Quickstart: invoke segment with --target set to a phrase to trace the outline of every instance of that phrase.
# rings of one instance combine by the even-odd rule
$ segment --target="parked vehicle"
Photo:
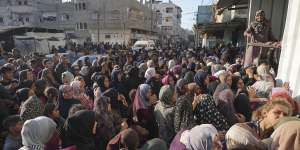
[[[141,41],[136,41],[132,48],[132,50],[137,52],[141,50],[141,49],[145,49],[146,51],[153,50],[155,48],[155,44],[154,41],[150,40],[139,40]]]

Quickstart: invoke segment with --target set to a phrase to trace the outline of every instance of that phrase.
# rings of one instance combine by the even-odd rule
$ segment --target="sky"
[[[186,29],[192,30],[193,24],[195,23],[196,17],[197,7],[200,5],[207,5],[212,4],[212,1],[214,0],[173,0],[171,1],[181,7],[183,12],[182,13],[182,24],[181,26]],[[168,2],[170,0],[163,0],[164,2]]]

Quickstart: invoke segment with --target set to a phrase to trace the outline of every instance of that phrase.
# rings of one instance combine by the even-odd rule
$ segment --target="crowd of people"
[[[291,90],[288,82],[281,84],[275,80],[276,72],[266,61],[260,61],[259,66],[243,65],[243,57],[237,53],[236,48],[229,45],[216,48],[216,50],[164,50],[142,51],[133,53],[129,51],[113,51],[108,55],[99,56],[96,60],[92,61],[87,57],[73,66],[65,55],[55,55],[50,59],[38,57],[24,57],[15,53],[2,57],[0,89],[0,118],[1,144],[4,150],[117,150],[123,149],[130,150],[262,150],[300,150],[300,123],[298,119],[300,110],[300,103],[291,97]]]

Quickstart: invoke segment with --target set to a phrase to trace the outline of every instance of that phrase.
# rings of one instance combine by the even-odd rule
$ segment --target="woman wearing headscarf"
[[[138,87],[143,81],[139,76],[139,71],[137,67],[133,67],[129,69],[127,75],[125,83],[126,84],[127,92],[128,93],[131,91],[129,90],[135,89],[139,88]]]
[[[251,128],[245,124],[235,124],[228,130],[225,137],[226,139],[226,143],[228,150],[240,149],[247,150],[266,150],[266,146],[260,139],[255,130]]]
[[[119,68],[115,68],[115,70],[114,68],[111,74],[111,88],[112,88],[116,89],[119,93],[124,95],[128,95],[128,93],[126,93],[126,87],[124,83],[123,77],[123,73]]]
[[[70,84],[72,88],[74,93],[73,98],[74,98],[80,101],[82,105],[86,107],[86,108],[91,110],[93,107],[93,101],[87,96],[85,92],[85,88],[83,83],[79,81],[72,81],[71,84]]]
[[[173,86],[169,85],[166,85],[161,88],[159,96],[159,101],[156,105],[154,111],[154,113],[156,120],[158,124],[159,132],[159,138],[163,139],[166,143],[171,143],[172,140],[175,135],[174,128],[174,120],[175,98],[175,91]]]
[[[170,73],[164,77],[161,82],[162,82],[163,85],[170,85],[175,86],[175,77]]]
[[[51,138],[53,134],[56,129],[56,123],[51,119],[47,117],[41,116],[36,118],[28,120],[24,123],[21,133],[22,137],[22,142],[24,146],[18,150],[43,150],[45,149],[45,145]]]
[[[194,111],[194,115],[197,124],[212,124],[219,130],[223,131],[229,129],[230,126],[228,122],[222,113],[220,113],[213,99],[213,97],[207,94],[207,86],[209,82],[208,74],[206,72],[202,71],[198,71],[195,76],[195,80],[197,85],[199,89],[197,94],[198,95],[194,97],[193,105]]]
[[[18,89],[16,92],[16,101],[19,106],[29,98],[29,97],[34,95],[33,89],[32,91],[30,88],[20,88],[22,89]]]
[[[272,133],[273,133],[274,129],[280,120],[285,117],[291,116],[292,112],[291,106],[286,101],[282,100],[273,100],[264,105],[260,108],[259,108],[262,113],[261,115],[257,114],[259,115],[250,122],[243,123],[242,122],[243,126],[247,126],[247,128],[251,128],[258,135],[259,139],[262,139],[269,138]],[[256,113],[253,113],[253,117],[255,114]]]
[[[253,43],[259,42],[264,43],[271,41],[275,41],[277,40],[273,37],[270,23],[265,17],[265,12],[262,10],[258,10],[256,13],[254,22],[251,22],[250,26],[246,30],[244,33],[244,37],[245,35],[248,39],[246,40]],[[251,47],[247,48],[245,55],[244,66],[248,66],[252,64],[258,64],[258,62],[254,63],[252,62],[256,59],[257,59],[260,54],[260,49],[257,47],[249,46]],[[262,50],[263,54],[267,50]]]
[[[120,94],[116,89],[112,88],[107,90],[101,95],[108,97],[109,99],[110,97],[111,110],[112,108],[113,113],[116,117],[119,116],[121,116],[123,118],[127,118],[128,116],[128,105],[126,100],[123,95]]]
[[[36,80],[33,85],[34,85],[34,91],[36,95],[40,100],[43,105],[45,105],[47,101],[47,97],[44,95],[44,91],[47,87],[48,86],[46,81],[42,80]]]
[[[141,84],[137,90],[136,93],[133,104],[133,116],[134,120],[140,124],[141,126],[149,131],[149,138],[153,138],[158,137],[158,129],[154,114],[153,109],[153,107],[151,103],[151,94],[152,96],[151,87],[147,84]]]
[[[232,89],[234,94],[235,94],[234,107],[237,113],[239,113],[245,116],[246,121],[250,121],[251,120],[251,116],[252,112],[250,105],[250,99],[249,99],[247,90],[245,88],[244,83],[241,77],[235,76],[233,76],[232,84],[231,89]]]
[[[175,89],[176,91],[177,97],[174,115],[174,126],[175,132],[179,132],[182,129],[189,129],[194,126],[193,111],[192,100],[192,96],[187,93],[188,83],[185,79],[181,79],[177,81]]]
[[[61,80],[63,84],[67,85],[71,85],[69,84],[74,80],[74,76],[71,72],[67,71],[65,72],[63,72],[61,76]]]
[[[103,93],[104,92],[110,88],[110,82],[109,78],[105,75],[100,74],[100,72],[96,72],[92,75],[91,79],[95,82],[93,83],[96,83],[98,87],[99,87],[101,92]]]
[[[290,104],[291,104],[293,110],[293,114],[295,114],[299,113],[299,109],[296,101],[293,100],[293,99],[290,95],[289,91],[285,90],[287,89],[280,87],[276,87],[278,88],[273,88],[271,91],[270,95],[270,99],[275,99],[279,98],[285,100]]]
[[[222,113],[224,117],[225,117],[228,122],[230,126],[238,122],[239,121],[236,115],[235,109],[233,104],[234,102],[234,96],[232,91],[230,90],[228,85],[226,84],[220,83],[222,84],[219,84],[213,96],[214,98],[214,100],[220,113]]]
[[[96,113],[93,111],[85,110],[82,110],[78,111],[66,120],[65,127],[65,135],[64,139],[69,147],[68,147],[62,150],[96,150],[94,138],[94,136],[96,133],[96,128],[97,124],[96,119]]]
[[[34,79],[33,76],[33,75],[30,69],[25,69],[27,70],[20,71],[19,74],[19,88],[31,88],[31,84],[30,86],[28,86],[30,82],[32,83]]]
[[[117,150],[124,149],[133,150],[137,150],[139,145],[139,140],[138,133],[133,129],[129,128],[122,131],[117,135],[113,138],[111,139],[107,145],[106,150]]]
[[[98,120],[96,138],[96,147],[101,149],[105,149],[106,146],[109,141],[116,133],[117,132],[115,127],[113,117],[110,111],[112,111],[111,110],[108,97],[100,96],[102,97],[97,97],[94,102],[94,111],[96,112],[97,116],[96,120]]]
[[[59,99],[59,110],[61,115],[65,120],[68,116],[69,110],[72,106],[74,104],[78,104],[81,102],[78,100],[73,98],[74,93],[73,88],[69,85],[62,85],[59,90],[60,94]]]
[[[182,131],[177,133],[177,134],[173,140],[169,150],[221,150],[222,148],[217,129],[212,125],[210,124],[201,124],[203,125],[198,125],[193,128],[189,130],[184,130]]]
[[[20,112],[20,114],[21,119],[24,123],[27,120],[35,118],[39,116],[42,116],[43,114],[43,108],[44,110],[43,106],[38,98],[35,95],[30,97],[22,104]]]
[[[148,68],[145,73],[145,76],[144,76],[146,80],[145,83],[149,85],[150,85],[152,90],[155,95],[159,95],[159,92],[161,87],[161,83],[158,77],[158,73],[157,75],[155,68]]]
[[[161,139],[157,138],[155,138],[153,139],[148,141],[142,146],[140,150],[168,150],[168,146],[167,146],[166,142]]]
[[[48,68],[46,68],[42,70],[41,79],[47,82],[48,85],[51,86],[58,87],[59,85],[57,81],[56,81],[54,76],[52,70]]]

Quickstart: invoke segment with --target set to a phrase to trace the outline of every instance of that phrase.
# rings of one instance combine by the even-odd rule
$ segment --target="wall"
[[[273,34],[278,40],[282,39],[284,28],[286,16],[288,3],[289,0],[250,0],[249,7],[250,12],[249,13],[248,25],[255,19],[255,15],[256,11],[261,9],[265,11],[266,17],[271,23],[272,27]]]

